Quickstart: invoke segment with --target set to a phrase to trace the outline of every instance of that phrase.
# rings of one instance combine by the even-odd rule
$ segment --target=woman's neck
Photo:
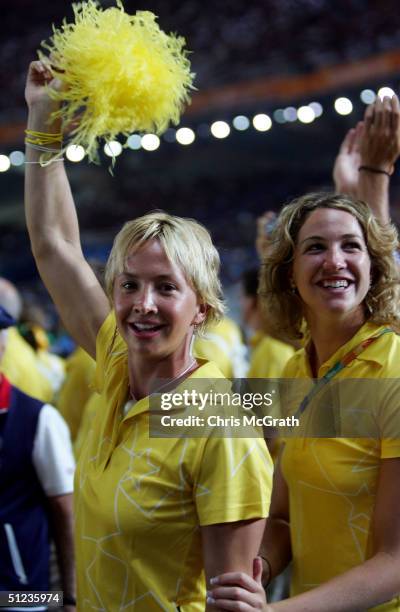
[[[181,354],[176,354],[156,359],[150,359],[145,356],[141,356],[136,353],[132,356],[128,355],[129,378],[130,392],[133,397],[138,400],[149,395],[162,386],[166,385],[173,380],[180,381],[181,377],[185,377],[197,366],[197,362],[190,351],[185,351]]]
[[[358,314],[354,316],[348,317],[344,320],[329,321],[321,319],[320,317],[312,317],[308,322],[312,344],[310,356],[310,363],[313,375],[317,377],[319,368],[325,362],[342,346],[348,342],[357,332],[361,328],[365,321],[365,317]]]

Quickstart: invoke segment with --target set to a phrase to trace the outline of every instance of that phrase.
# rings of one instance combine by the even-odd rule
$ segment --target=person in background
[[[7,344],[0,367],[0,371],[6,375],[12,384],[29,395],[45,402],[52,401],[53,393],[52,387],[49,381],[39,369],[37,357],[34,350],[19,333],[16,325],[20,318],[22,311],[22,300],[15,286],[9,281],[4,278],[0,278],[0,305],[10,313],[16,322],[15,326],[9,327],[7,334],[8,337]]]
[[[52,401],[56,403],[59,391],[65,378],[65,360],[61,357],[51,352],[50,340],[48,332],[50,328],[48,318],[43,308],[38,304],[24,304],[18,328],[19,332],[34,350],[37,360],[37,367],[50,384],[52,389]]]
[[[65,364],[66,370],[66,377],[64,383],[61,388],[57,400],[57,407],[63,417],[68,425],[70,430],[72,441],[75,442],[80,429],[86,403],[93,394],[94,386],[95,361],[82,347],[77,347],[73,352],[66,360]]]
[[[49,591],[50,536],[55,540],[64,596],[64,608],[72,612],[75,608],[75,575],[73,541],[73,520],[72,501],[74,462],[71,444],[67,427],[55,408],[25,394],[10,383],[4,374],[0,375],[0,590],[9,592],[20,591]],[[7,329],[16,323],[0,305],[0,363],[8,342]],[[46,610],[46,606],[35,605],[34,610]]]
[[[384,224],[390,222],[390,177],[394,171],[394,166],[399,156],[400,148],[400,110],[398,98],[395,94],[392,98],[386,97],[382,100],[378,96],[373,104],[367,107],[363,121],[358,122],[356,126],[348,131],[342,143],[333,168],[333,178],[336,192],[346,194],[366,202],[370,207],[374,215]]]
[[[241,330],[235,321],[225,315],[222,320],[217,323],[210,325],[207,330],[201,337],[197,336],[194,341],[193,351],[198,358],[212,361],[216,363],[226,378],[245,378],[248,367],[247,354],[247,349],[243,342],[243,338]]]
[[[249,340],[252,350],[249,368],[247,372],[247,378],[280,378],[282,375],[287,362],[294,353],[294,347],[279,340],[266,333],[266,315],[262,309],[260,297],[258,293],[260,272],[258,268],[253,268],[248,270],[243,274],[242,279],[241,313],[243,322],[253,333]]]

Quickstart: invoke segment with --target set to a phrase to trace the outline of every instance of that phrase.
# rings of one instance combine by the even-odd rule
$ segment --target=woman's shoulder
[[[376,340],[367,347],[359,357],[359,359],[373,361],[380,365],[382,373],[382,377],[395,378],[400,377],[400,335],[389,326],[379,325],[373,323],[369,323],[364,327],[366,336],[376,336]]]
[[[307,366],[307,358],[306,351],[304,347],[296,351],[289,359],[286,364],[283,374],[283,378],[289,378],[308,377]]]

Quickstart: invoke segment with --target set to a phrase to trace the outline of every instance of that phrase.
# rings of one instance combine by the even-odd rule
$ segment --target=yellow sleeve
[[[266,517],[268,515],[272,485],[273,464],[264,440],[257,438],[253,439],[233,438],[216,438],[211,436],[205,443],[204,449],[200,462],[194,488],[195,499],[200,526]]]
[[[95,388],[98,393],[102,392],[111,355],[115,348],[115,341],[118,336],[114,311],[111,311],[103,323],[98,333],[96,340],[96,360],[95,383]]]

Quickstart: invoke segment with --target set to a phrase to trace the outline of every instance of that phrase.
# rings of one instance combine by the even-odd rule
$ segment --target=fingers
[[[397,132],[399,128],[400,122],[400,108],[399,99],[397,95],[394,95],[391,99],[391,110],[392,128]]]
[[[356,134],[356,130],[352,127],[346,134],[346,135],[340,147],[339,152],[340,153],[351,153],[352,150],[354,145],[354,142]]]
[[[253,561],[253,578],[260,586],[262,583],[263,563],[261,557],[256,557]]]
[[[219,609],[247,611],[259,610],[263,610],[264,605],[266,605],[266,600],[264,592],[252,593],[239,587],[217,587],[207,594],[207,603],[215,606]]]
[[[229,572],[216,577],[210,579],[210,584],[214,587],[221,585],[225,586],[229,585],[233,585],[244,588],[251,592],[256,592],[260,589],[260,585],[251,577],[247,574],[243,572]]]
[[[377,131],[381,131],[394,129],[395,130],[398,128],[400,111],[399,100],[395,94],[393,97],[385,96],[382,100],[378,95],[374,103],[368,106],[365,112],[364,119],[365,125],[367,130],[371,130],[372,127]]]
[[[356,126],[353,145],[352,152],[359,152],[360,150],[360,145],[361,141],[364,131],[365,128],[364,121],[359,121]]]
[[[218,610],[222,610],[242,612],[254,612],[258,610],[263,610],[263,607],[255,607],[243,602],[222,599],[218,599],[218,601],[211,600],[208,597],[207,604],[214,607]]]
[[[31,62],[29,68],[28,77],[31,81],[36,82],[42,82],[47,83],[51,81],[53,77],[51,70],[49,65],[42,60],[36,60]]]

